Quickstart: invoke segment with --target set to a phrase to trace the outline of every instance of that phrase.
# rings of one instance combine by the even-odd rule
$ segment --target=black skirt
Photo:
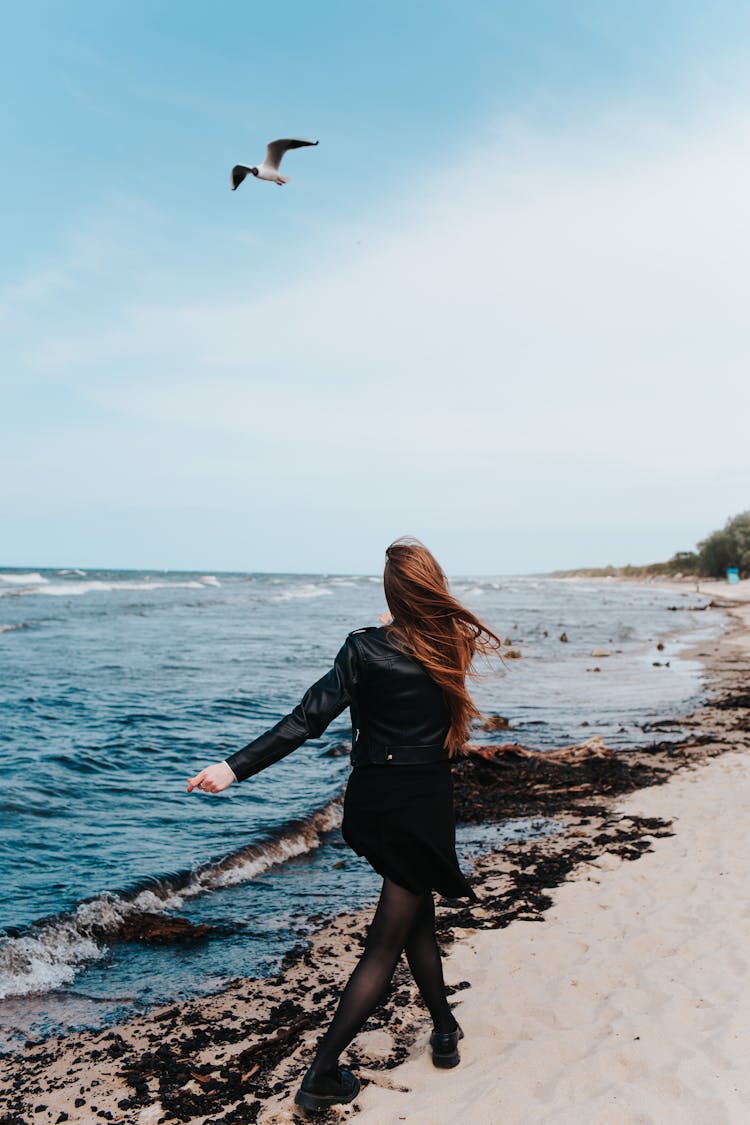
[[[346,788],[342,833],[347,844],[358,854],[366,858],[375,871],[416,894],[432,890],[451,898],[468,897],[477,902],[477,897],[459,867],[455,849],[455,825],[453,799],[453,781],[450,762],[440,761],[428,765],[394,766],[371,765],[353,768]]]

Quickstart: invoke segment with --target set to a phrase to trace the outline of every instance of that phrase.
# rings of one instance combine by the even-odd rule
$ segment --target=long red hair
[[[384,593],[394,622],[386,627],[388,635],[396,634],[410,653],[427,671],[442,689],[450,710],[451,722],[446,742],[451,755],[461,751],[468,738],[471,721],[482,716],[467,690],[466,677],[476,674],[471,664],[477,652],[487,656],[502,649],[502,641],[450,593],[446,576],[434,556],[419,540],[405,536],[396,540],[387,548],[384,575]]]

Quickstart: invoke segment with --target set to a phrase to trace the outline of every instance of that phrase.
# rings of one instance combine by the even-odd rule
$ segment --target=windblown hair
[[[450,593],[446,576],[434,556],[419,540],[405,536],[396,540],[387,548],[384,575],[384,592],[393,621],[387,628],[388,636],[394,634],[441,688],[450,710],[451,721],[446,743],[452,757],[461,750],[468,739],[471,721],[482,716],[467,690],[466,676],[477,675],[471,664],[477,652],[487,656],[502,649],[502,641]]]

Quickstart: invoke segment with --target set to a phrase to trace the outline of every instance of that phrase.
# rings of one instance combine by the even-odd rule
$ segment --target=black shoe
[[[435,1066],[441,1068],[452,1068],[458,1065],[460,1061],[460,1056],[458,1050],[458,1042],[465,1036],[461,1028],[456,1022],[456,1029],[449,1033],[440,1033],[433,1031],[430,1038],[430,1043],[432,1050],[432,1061]]]
[[[360,1088],[360,1081],[350,1070],[337,1067],[334,1071],[315,1076],[308,1070],[295,1097],[295,1104],[309,1110],[321,1110],[335,1104],[351,1102],[357,1095]]]

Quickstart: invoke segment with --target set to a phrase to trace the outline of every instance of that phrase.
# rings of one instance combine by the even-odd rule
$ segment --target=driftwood
[[[233,1061],[243,1067],[249,1063],[254,1056],[293,1038],[316,1022],[318,1016],[312,1011],[307,1013],[286,1027],[279,1028],[262,1040],[245,1048],[235,1056]]]
[[[606,746],[601,736],[594,736],[584,742],[548,751],[535,751],[517,743],[493,744],[484,745],[470,744],[466,747],[470,757],[477,757],[490,762],[500,762],[505,759],[524,759],[531,758],[548,762],[567,764],[593,758],[610,758],[614,756],[614,751]]]

